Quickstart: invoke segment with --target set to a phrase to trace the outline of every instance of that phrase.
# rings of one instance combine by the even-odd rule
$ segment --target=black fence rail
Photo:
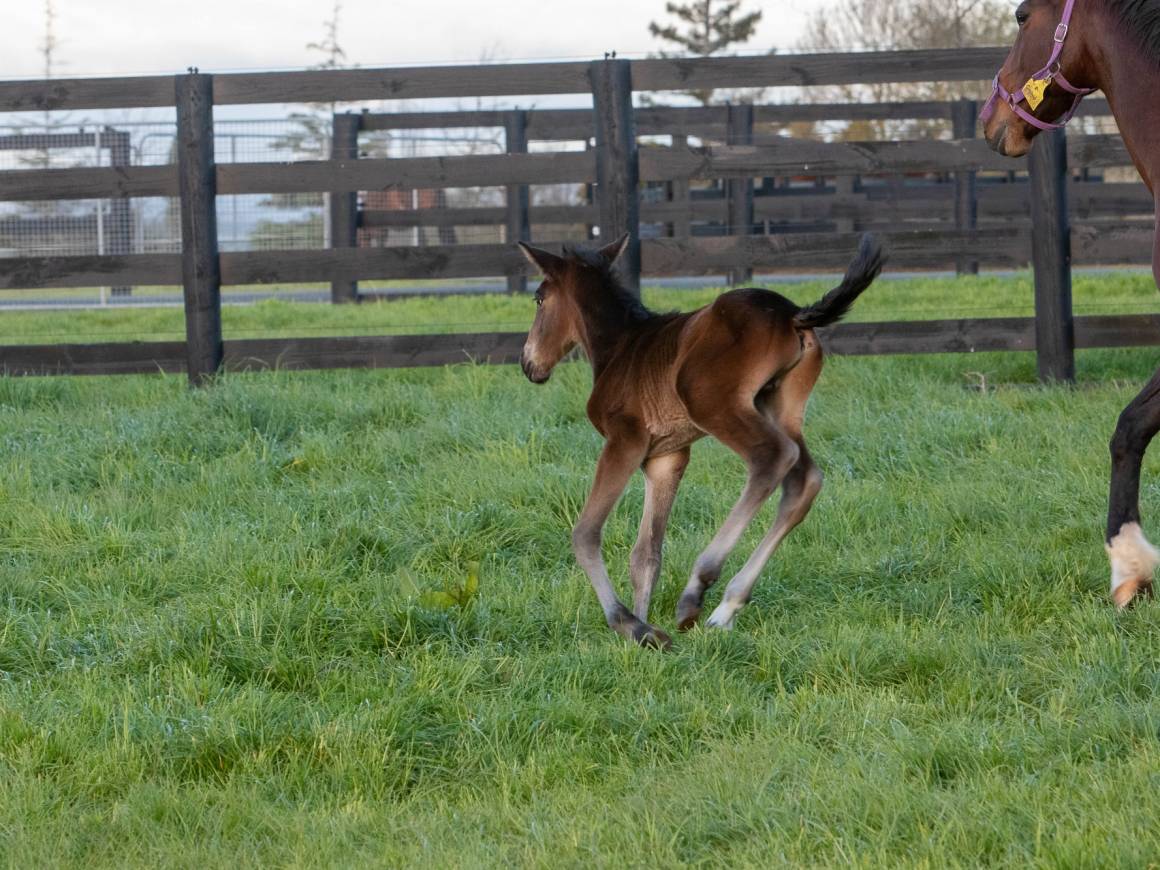
[[[1037,319],[860,324],[837,328],[828,339],[837,353],[915,353],[967,349],[1038,349],[1043,377],[1067,379],[1076,343],[1160,343],[1154,318],[1071,319],[1071,263],[1146,263],[1151,255],[1151,224],[1122,218],[1151,211],[1142,190],[1084,180],[1089,171],[1131,164],[1118,136],[1040,136],[1029,161],[1001,159],[976,137],[973,106],[965,102],[876,105],[739,106],[701,109],[632,109],[634,91],[986,79],[1002,59],[1001,49],[821,55],[324,71],[0,83],[0,111],[176,106],[179,144],[176,165],[70,169],[25,169],[0,172],[0,201],[179,196],[183,253],[0,258],[0,289],[181,284],[186,292],[187,342],[3,348],[0,365],[13,374],[172,370],[179,358],[195,384],[224,368],[440,364],[468,359],[510,361],[516,344],[511,334],[223,341],[220,322],[221,285],[302,282],[329,282],[334,301],[356,301],[360,280],[507,275],[509,289],[522,289],[528,267],[512,244],[358,247],[358,227],[415,225],[407,222],[504,226],[507,242],[529,237],[536,223],[581,223],[598,227],[603,238],[630,233],[627,280],[637,287],[641,275],[728,274],[739,281],[758,268],[831,269],[843,267],[861,226],[888,224],[893,266],[905,268],[1023,266],[1035,257]],[[329,160],[214,165],[213,105],[591,93],[593,110],[336,115],[332,156]],[[215,198],[220,194],[330,193],[332,246],[325,250],[218,252]],[[362,131],[465,123],[504,127],[508,154],[375,159],[358,157]],[[763,123],[884,118],[946,118],[956,138],[889,142],[821,142],[763,135]],[[507,188],[506,206],[492,209],[359,210],[359,192],[478,186]],[[533,184],[591,184],[594,201],[584,206],[531,207],[528,190]],[[819,193],[794,190],[764,196],[753,180],[795,177],[849,179]],[[861,183],[867,176],[935,175],[948,180],[913,192]],[[529,154],[527,143],[538,138],[588,140],[586,151]],[[834,231],[755,234],[766,222],[821,222]],[[722,183],[719,201],[690,197],[689,185],[706,179]],[[675,192],[668,202],[641,202],[641,185],[661,184]],[[1009,178],[1019,168],[1030,172],[1030,184],[985,184],[981,173]],[[720,223],[727,235],[698,236],[691,227],[705,221]],[[641,224],[665,224],[663,236],[641,238]],[[648,143],[652,134],[675,137],[667,147]],[[1107,113],[1095,100],[1085,112]]]

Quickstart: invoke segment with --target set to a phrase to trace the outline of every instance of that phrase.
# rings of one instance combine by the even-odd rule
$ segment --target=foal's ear
[[[630,237],[629,233],[625,233],[614,242],[601,248],[600,253],[610,264],[615,263],[618,258],[622,255],[627,248]]]
[[[527,259],[541,270],[543,274],[551,276],[558,274],[563,270],[564,259],[548,251],[540,249],[521,241],[517,244]]]

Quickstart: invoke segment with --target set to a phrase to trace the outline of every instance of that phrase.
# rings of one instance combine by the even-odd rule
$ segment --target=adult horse
[[[1027,153],[1036,134],[1066,125],[1082,97],[1095,90],[1103,90],[1135,166],[1154,196],[1160,183],[1160,0],[1024,0],[1014,12],[1020,29],[1011,52],[995,78],[993,94],[982,113],[987,141],[999,154],[1015,157]],[[1138,501],[1140,469],[1145,449],[1160,428],[1160,374],[1159,370],[1122,413],[1110,445],[1112,465],[1106,544],[1111,564],[1111,596],[1120,609],[1151,590],[1153,572],[1160,561],[1160,554],[1141,533]],[[1153,273],[1160,286],[1160,195],[1157,199],[1157,234],[1153,252]]]

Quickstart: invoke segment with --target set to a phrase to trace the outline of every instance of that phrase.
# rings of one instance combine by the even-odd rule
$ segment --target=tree
[[[56,33],[56,23],[57,15],[53,0],[44,0],[44,37],[38,48],[43,60],[43,75],[45,80],[52,79],[59,64],[57,55],[59,43]],[[65,119],[55,118],[52,112],[46,108],[43,117],[43,135],[49,136],[64,123]],[[31,162],[39,168],[49,168],[52,164],[51,149],[47,145],[39,150]]]
[[[680,48],[680,52],[660,52],[661,57],[688,54],[705,57],[722,53],[732,46],[747,42],[753,36],[762,17],[761,10],[738,14],[742,1],[724,2],[720,0],[697,0],[684,4],[666,2],[666,13],[676,18],[676,22],[664,26],[652,21],[649,26],[650,33],[655,37]],[[686,92],[705,105],[711,104],[714,91],[709,89]]]
[[[292,113],[288,119],[298,125],[296,129],[289,133],[276,144],[302,156],[312,159],[325,159],[329,157],[332,118],[335,110],[335,104],[309,104],[307,111]],[[331,70],[345,68],[346,53],[339,43],[338,36],[342,5],[341,0],[335,0],[330,17],[323,22],[323,38],[317,42],[311,42],[306,45],[306,50],[321,55],[321,60],[308,68],[318,70]],[[312,197],[321,202],[321,194]]]
[[[304,111],[291,112],[288,119],[294,128],[273,142],[274,148],[287,150],[302,159],[325,160],[331,156],[332,124],[335,104],[318,103],[304,105]],[[306,50],[321,55],[321,59],[308,68],[319,70],[329,70],[345,68],[346,53],[339,43],[339,30],[342,8],[342,0],[334,0],[330,16],[322,23],[323,35],[319,41],[307,43]],[[261,206],[285,209],[313,208],[324,209],[328,195],[321,192],[272,194],[261,201]],[[268,228],[259,228],[254,234],[264,240],[273,237]]]
[[[835,0],[813,14],[799,48],[810,51],[834,51],[932,49],[1007,44],[1014,38],[1015,23],[1008,0],[946,0],[940,4],[925,0]],[[809,91],[805,98],[820,101],[852,101],[895,102],[909,100],[947,100],[966,97],[979,99],[986,95],[984,87],[973,83],[947,82],[927,82],[845,86]],[[842,139],[910,138],[938,135],[946,126],[944,122],[928,121],[896,122],[853,122],[842,132]]]

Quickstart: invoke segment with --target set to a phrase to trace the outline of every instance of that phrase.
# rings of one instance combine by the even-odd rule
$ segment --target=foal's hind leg
[[[645,478],[645,503],[637,540],[630,556],[630,573],[634,590],[634,615],[643,622],[647,622],[649,606],[654,586],[661,568],[662,544],[672,506],[682,477],[689,461],[690,451],[687,447],[679,451],[647,460],[643,467]]]
[[[1111,595],[1118,609],[1126,608],[1137,596],[1150,594],[1154,570],[1160,561],[1160,554],[1147,540],[1140,529],[1139,496],[1140,470],[1144,454],[1150,442],[1160,428],[1160,370],[1122,413],[1110,445],[1112,465],[1106,545],[1111,564]]]
[[[774,525],[742,568],[730,581],[719,604],[707,622],[710,627],[730,628],[737,613],[750,599],[753,588],[762,570],[784,538],[804,520],[822,487],[823,476],[806,449],[804,442],[800,442],[801,452],[799,460],[783,480],[783,493]]]
[[[616,632],[640,645],[666,649],[672,645],[667,634],[638,618],[621,603],[615,592],[601,553],[602,528],[633,473],[644,458],[648,441],[637,442],[630,439],[611,440],[606,444],[598,462],[593,488],[573,532],[573,546],[578,562],[590,579],[609,625]]]
[[[822,487],[823,475],[808,451],[802,433],[806,404],[822,369],[822,354],[820,346],[811,331],[803,335],[803,355],[801,361],[782,381],[775,392],[758,398],[758,406],[775,420],[800,449],[797,462],[785,477],[782,496],[774,525],[742,568],[729,583],[720,603],[706,624],[713,627],[730,628],[737,613],[749,600],[755,583],[764,567],[785,537],[804,520]]]
[[[746,528],[786,475],[798,463],[800,448],[781,428],[756,408],[751,398],[745,397],[705,417],[692,416],[698,426],[738,453],[747,463],[749,474],[743,493],[709,546],[696,560],[692,576],[679,601],[677,612],[678,628],[686,631],[694,625],[700,613],[705,592],[718,578],[725,560]]]

